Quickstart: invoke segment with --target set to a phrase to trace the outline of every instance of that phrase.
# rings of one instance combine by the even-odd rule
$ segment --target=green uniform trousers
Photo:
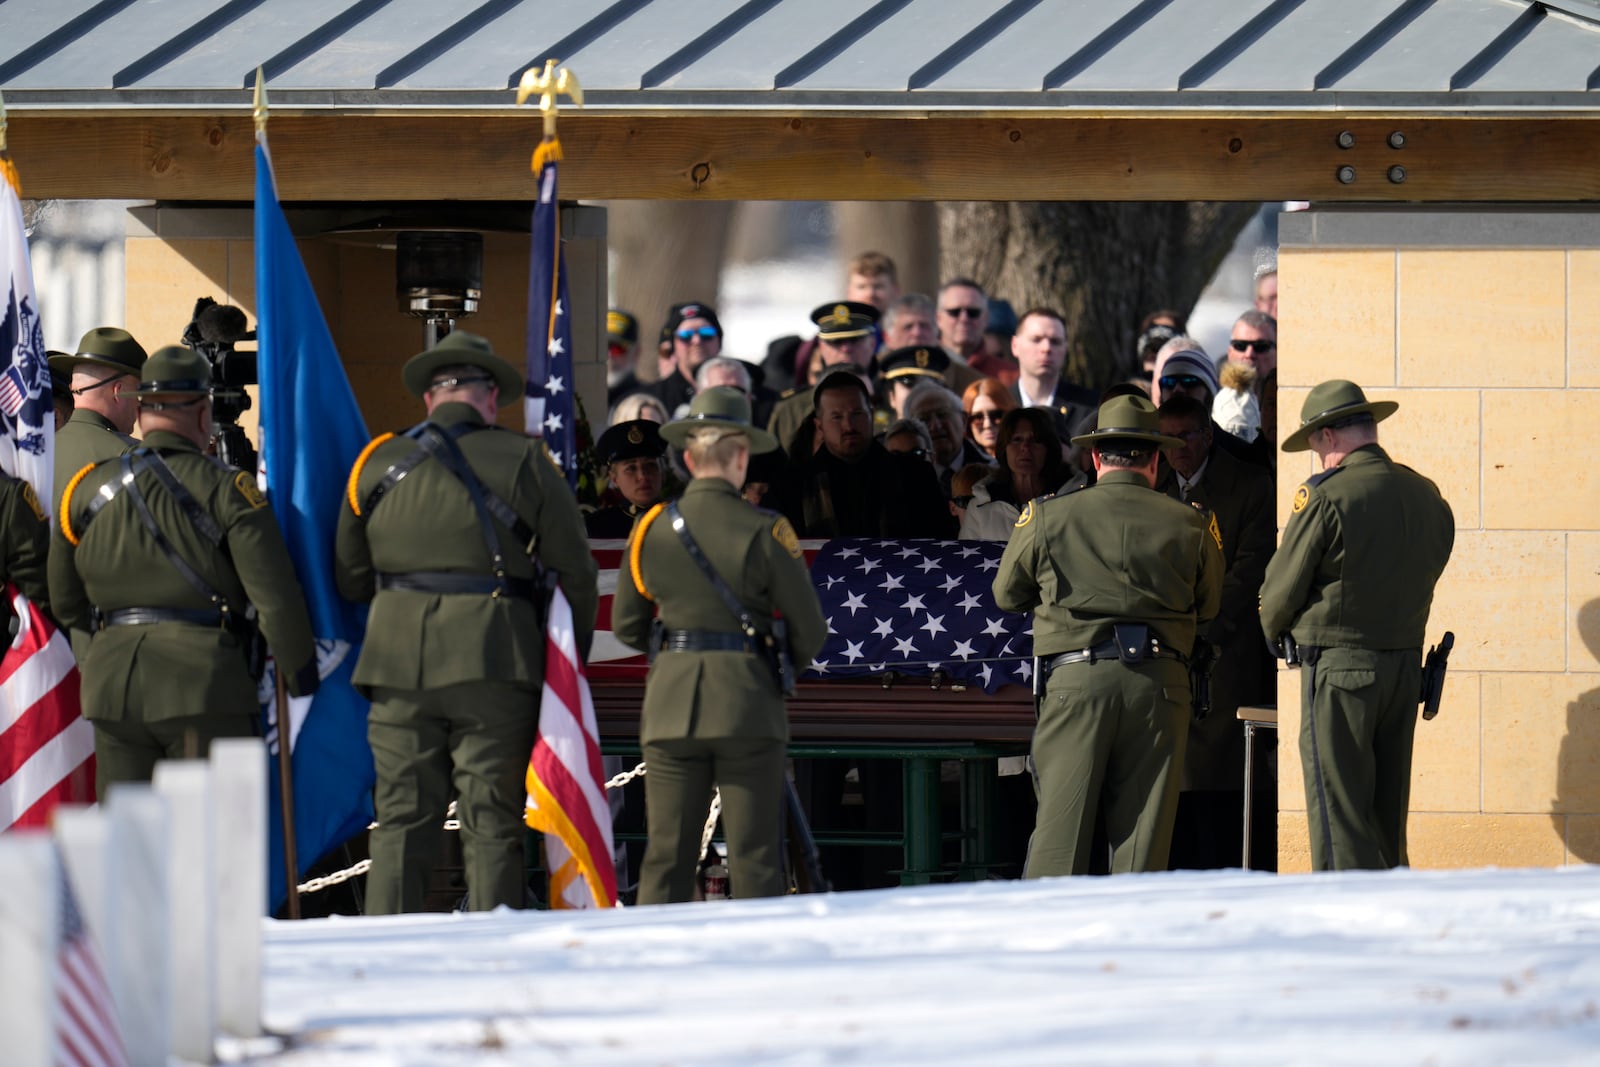
[[[539,690],[526,685],[480,681],[422,690],[373,687],[367,732],[377,774],[374,796],[377,827],[370,836],[371,865],[366,906],[367,914],[395,914],[421,911],[429,876],[439,858],[443,822],[453,793],[456,801],[471,911],[489,910],[499,905],[522,909],[528,897],[524,850],[526,773],[536,735]]]
[[[786,892],[782,853],[782,829],[786,744],[773,738],[687,738],[644,743],[648,841],[640,872],[638,904],[686,902],[692,900],[701,840],[714,784],[720,788],[723,826],[728,850],[730,896],[741,898],[780,896]]]
[[[1111,848],[1113,874],[1167,869],[1190,713],[1190,692],[1186,667],[1174,659],[1160,658],[1129,667],[1113,659],[1064,665],[1050,675],[1032,745],[1040,804],[1023,877],[1029,878],[1088,873],[1097,812],[1101,807]]]
[[[1406,835],[1413,744],[1421,682],[1421,650],[1380,651],[1326,646],[1302,666],[1302,722],[1299,742],[1304,775],[1313,870],[1384,869],[1407,864]]]
[[[94,721],[96,766],[95,777],[97,799],[104,803],[108,787],[119,782],[151,782],[157,761],[208,758],[211,742],[216,739],[259,736],[256,711],[243,714],[212,714],[146,721],[136,715],[137,709],[130,709],[129,718]]]

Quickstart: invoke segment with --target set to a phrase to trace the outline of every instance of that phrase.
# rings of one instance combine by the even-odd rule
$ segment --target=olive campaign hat
[[[169,345],[159,349],[144,362],[136,392],[136,398],[140,403],[157,401],[172,397],[193,397],[210,395],[212,385],[212,376],[209,362],[202,354],[181,345]]]
[[[879,359],[879,375],[886,381],[922,377],[942,380],[944,372],[950,361],[943,349],[937,346],[912,346],[895,349]]]
[[[638,419],[619,423],[610,427],[601,435],[596,444],[596,454],[601,464],[606,465],[637,457],[660,457],[666,452],[666,444],[661,436],[659,424],[652,420]]]
[[[486,338],[465,331],[457,330],[450,333],[433,347],[415,356],[406,363],[402,371],[402,381],[409,392],[420,398],[427,393],[434,377],[440,369],[465,365],[479,368],[489,373],[498,387],[502,404],[523,395],[523,377],[512,365],[496,355]]]
[[[876,306],[862,302],[846,300],[822,305],[813,310],[810,317],[818,328],[818,338],[825,340],[843,340],[869,335],[881,316]]]
[[[1162,434],[1157,410],[1146,397],[1121,395],[1105,401],[1098,410],[1095,430],[1071,438],[1072,444],[1093,446],[1116,441],[1141,442],[1164,447],[1180,447],[1183,443],[1180,439]]]
[[[751,409],[749,401],[743,392],[728,386],[714,386],[695,393],[686,415],[661,427],[659,433],[668,443],[680,448],[686,447],[689,433],[695,429],[716,425],[730,426],[749,436],[751,454],[763,453],[778,446],[772,434],[751,425]]]
[[[80,364],[90,364],[113,368],[123,373],[137,376],[147,358],[146,350],[125,330],[113,327],[98,327],[88,331],[81,339],[76,353],[53,352],[48,355],[48,364],[51,369],[70,375],[74,367]]]
[[[1362,389],[1354,383],[1346,380],[1330,380],[1314,387],[1307,396],[1302,406],[1301,425],[1282,442],[1282,450],[1288,452],[1300,452],[1309,450],[1309,436],[1315,431],[1357,415],[1370,414],[1375,422],[1384,420],[1395,412],[1399,405],[1392,401],[1368,401]]]

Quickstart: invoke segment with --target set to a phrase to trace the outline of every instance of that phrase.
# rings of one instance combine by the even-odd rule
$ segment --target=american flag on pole
[[[526,825],[545,834],[546,859],[550,873],[550,907],[575,909],[616,906],[617,889],[610,808],[606,797],[596,718],[583,665],[578,656],[571,608],[558,585],[548,612],[546,663],[538,735],[526,777]]]
[[[57,1067],[126,1067],[127,1059],[102,961],[91,931],[85,926],[63,862],[58,864],[59,916],[54,1003]]]
[[[542,438],[572,486],[577,486],[577,450],[571,327],[566,267],[561,247],[557,170],[561,155],[558,141],[544,141],[533,159],[538,178],[537,197],[532,218],[526,360],[525,431]]]
[[[2,593],[19,620],[19,633],[0,659],[0,832],[15,826],[45,826],[56,803],[94,800],[93,729],[80,715],[78,673],[66,638],[9,582]],[[0,155],[0,470],[29,482],[39,501],[52,501],[54,419],[50,383],[14,168]]]

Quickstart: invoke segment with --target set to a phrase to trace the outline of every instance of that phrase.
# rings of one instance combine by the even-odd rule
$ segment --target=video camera
[[[196,303],[192,319],[182,334],[181,343],[205,357],[210,365],[213,384],[212,411],[217,456],[231,466],[254,473],[257,466],[257,453],[238,422],[240,415],[252,407],[252,401],[244,387],[259,384],[257,352],[235,350],[236,342],[256,340],[256,332],[248,329],[246,314],[237,307],[219,304],[211,297],[200,297]]]

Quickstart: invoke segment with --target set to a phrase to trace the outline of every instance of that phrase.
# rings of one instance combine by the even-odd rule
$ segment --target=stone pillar
[[[1416,867],[1541,866],[1600,861],[1600,730],[1600,551],[1600,484],[1582,446],[1593,439],[1600,386],[1600,210],[1556,207],[1320,208],[1280,217],[1279,440],[1296,427],[1308,387],[1328,378],[1352,378],[1374,398],[1396,400],[1400,411],[1379,426],[1380,441],[1392,456],[1437,482],[1459,525],[1454,553],[1436,595],[1428,630],[1430,644],[1451,628],[1457,637],[1441,713],[1417,725],[1409,829],[1411,863]],[[1299,674],[1280,674],[1280,870],[1308,868],[1304,789],[1298,750]],[[1316,461],[1308,454],[1280,456],[1278,512],[1282,529],[1293,493]]]

